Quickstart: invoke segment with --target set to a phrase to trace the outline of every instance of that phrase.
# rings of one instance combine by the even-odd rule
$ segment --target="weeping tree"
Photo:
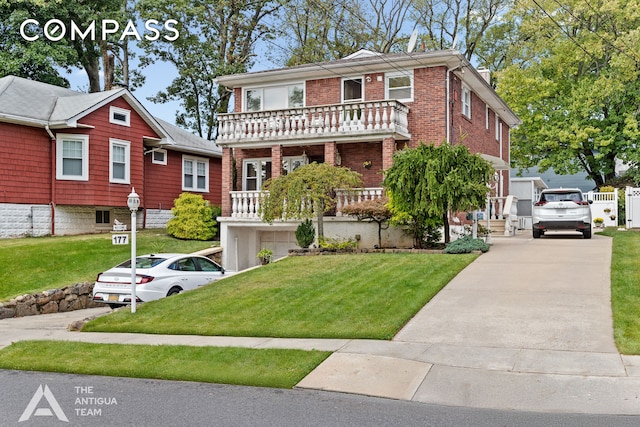
[[[270,179],[265,183],[263,189],[267,191],[262,199],[259,212],[263,220],[271,224],[276,220],[301,219],[309,219],[317,216],[318,238],[324,237],[323,222],[323,216],[335,206],[336,200],[336,189],[347,190],[362,186],[361,174],[344,167],[332,166],[326,163],[312,163],[298,168],[289,174]]]
[[[493,172],[492,166],[478,155],[471,154],[466,146],[443,143],[439,146],[422,144],[415,148],[409,148],[394,153],[393,165],[386,172],[384,182],[390,201],[390,205],[394,215],[409,216],[418,227],[413,228],[418,233],[425,232],[430,224],[441,221],[444,225],[445,244],[450,241],[448,217],[448,212],[461,212],[482,208],[486,205],[487,185]],[[414,241],[419,247],[424,240],[424,235],[414,235]]]

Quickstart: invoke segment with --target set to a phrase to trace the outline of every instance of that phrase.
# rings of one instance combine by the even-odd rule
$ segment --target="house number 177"
[[[112,244],[115,245],[125,245],[129,244],[129,237],[126,233],[122,235],[112,235]]]

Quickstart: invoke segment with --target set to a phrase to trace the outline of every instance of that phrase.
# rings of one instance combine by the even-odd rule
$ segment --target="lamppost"
[[[132,231],[131,244],[131,312],[136,313],[136,235],[137,215],[137,211],[140,205],[140,200],[139,195],[135,192],[135,188],[132,186],[132,191],[128,197],[127,204],[131,212],[131,227]]]

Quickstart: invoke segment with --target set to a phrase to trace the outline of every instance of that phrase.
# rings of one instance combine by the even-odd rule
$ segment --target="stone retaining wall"
[[[84,283],[79,283],[59,289],[55,289],[33,294],[29,294],[23,295],[4,303],[0,303],[0,319],[61,312],[65,312],[88,308],[98,307],[102,307],[104,304],[95,303],[92,298],[93,283],[86,282]]]

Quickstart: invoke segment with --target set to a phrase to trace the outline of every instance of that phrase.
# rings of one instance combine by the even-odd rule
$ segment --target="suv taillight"
[[[548,202],[544,201],[539,201],[535,203],[534,206],[543,206]]]
[[[584,206],[588,206],[589,205],[588,201],[584,200],[576,202],[576,204]]]

